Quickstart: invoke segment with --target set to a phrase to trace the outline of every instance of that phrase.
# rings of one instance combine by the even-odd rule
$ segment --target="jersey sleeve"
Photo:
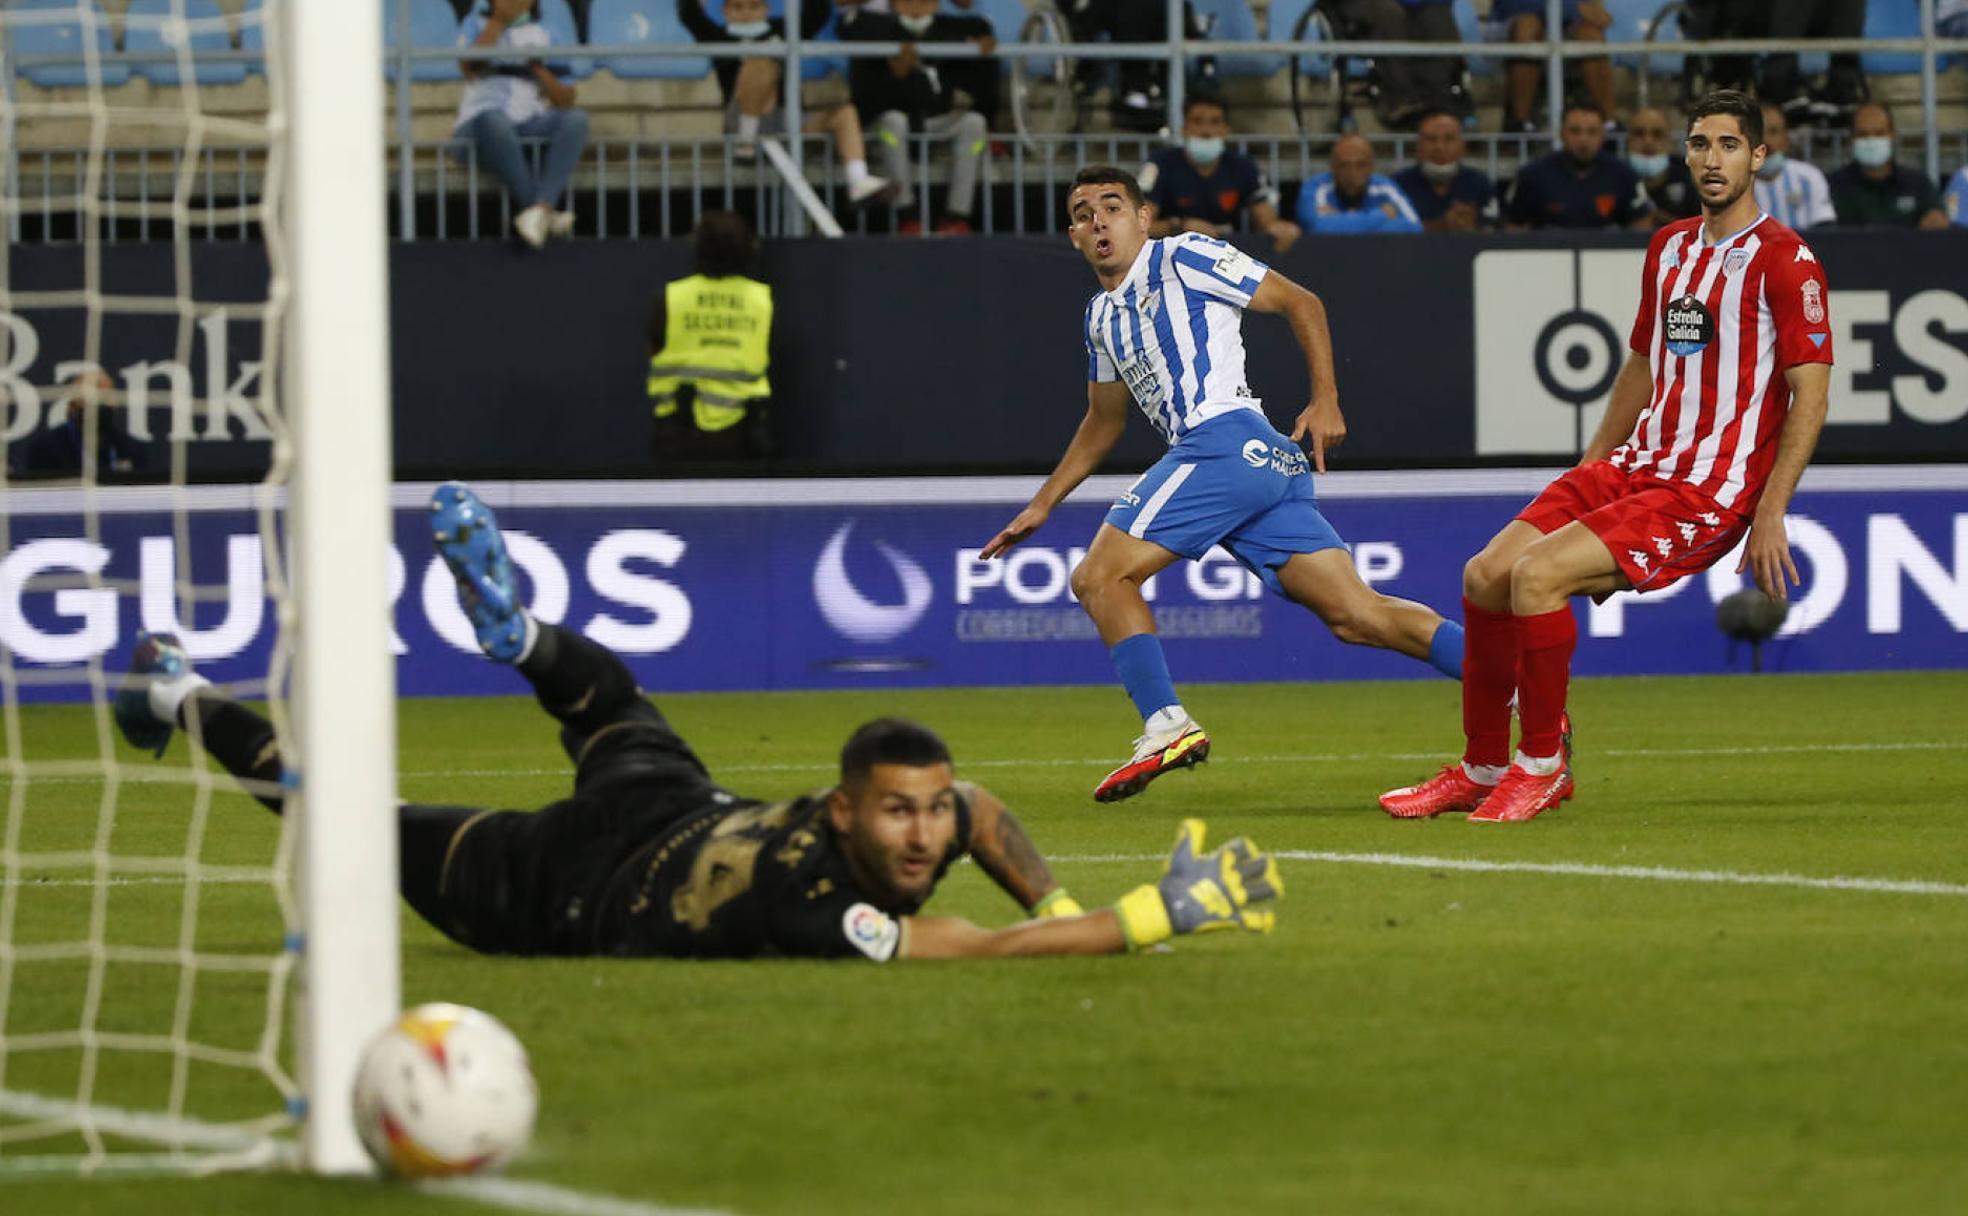
[[[1647,358],[1651,353],[1655,322],[1660,310],[1656,294],[1656,285],[1661,252],[1669,236],[1669,228],[1664,227],[1655,233],[1649,243],[1644,260],[1639,306],[1629,339],[1629,348],[1634,353]]]
[[[1822,265],[1808,246],[1799,240],[1794,247],[1771,250],[1775,262],[1765,274],[1764,293],[1776,330],[1776,364],[1779,371],[1805,363],[1833,363],[1833,350],[1829,305],[1829,292]]]
[[[1090,382],[1107,383],[1119,380],[1118,371],[1108,352],[1095,332],[1094,307],[1098,297],[1088,303],[1083,323],[1083,337],[1086,349],[1088,364],[1087,378]]]
[[[786,957],[864,959],[885,963],[896,956],[902,938],[901,918],[877,908],[864,894],[850,887],[835,887],[818,894],[793,889],[776,901],[765,932],[772,951]]]
[[[1174,239],[1173,270],[1185,287],[1211,298],[1240,307],[1247,307],[1270,268],[1225,242],[1196,234],[1187,234]]]

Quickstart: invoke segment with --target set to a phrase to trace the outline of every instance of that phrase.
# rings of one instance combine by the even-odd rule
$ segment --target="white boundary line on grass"
[[[275,1163],[291,1167],[298,1158],[293,1144],[225,1125],[99,1105],[85,1107],[77,1102],[0,1088],[0,1114],[37,1121],[88,1123],[107,1135],[222,1153],[255,1154],[234,1167],[256,1169]],[[434,1180],[415,1185],[423,1193],[547,1216],[729,1216],[714,1209],[676,1208],[499,1177]],[[213,1168],[207,1158],[163,1154],[113,1154],[91,1165],[83,1155],[0,1156],[0,1178],[62,1174],[80,1176],[87,1167],[122,1176],[134,1174],[166,1175],[192,1173]]]
[[[1876,893],[1968,897],[1968,884],[1935,881],[1842,876],[1818,877],[1785,873],[1761,873],[1645,866],[1615,866],[1573,862],[1494,861],[1478,859],[1374,852],[1368,853],[1286,850],[1271,854],[1281,860],[1486,873],[1512,873],[1721,885],[1767,886]],[[1166,860],[1166,854],[1088,854],[1051,857],[1046,860],[1054,864],[1146,864]]]

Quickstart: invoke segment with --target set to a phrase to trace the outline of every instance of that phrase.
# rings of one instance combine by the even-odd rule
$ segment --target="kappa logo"
[[[899,944],[900,926],[895,920],[869,904],[862,902],[850,906],[843,915],[843,933],[849,944],[875,961],[886,961],[893,957]]]
[[[1821,323],[1826,319],[1821,286],[1815,279],[1806,279],[1801,286],[1802,310],[1807,322],[1813,324]]]
[[[1650,571],[1650,557],[1642,551],[1630,549],[1628,556],[1640,569],[1643,573]]]
[[[1715,513],[1709,512],[1703,512],[1697,517],[1706,525],[1712,527],[1716,527],[1720,526],[1721,520]]]
[[[1670,538],[1656,536],[1652,538],[1653,545],[1660,556],[1665,557],[1672,555],[1673,544]]]
[[[1698,531],[1694,524],[1683,521],[1676,525],[1684,543],[1692,544]]]
[[[845,552],[855,521],[849,520],[838,528],[823,549],[812,573],[812,593],[823,619],[841,635],[862,644],[890,642],[914,627],[926,612],[933,596],[930,576],[918,562],[883,541],[873,543],[888,565],[902,589],[902,604],[880,604],[865,596],[853,583],[846,569]]]
[[[1796,251],[1794,262],[1816,262],[1817,260],[1813,252],[1806,246],[1800,245]]]

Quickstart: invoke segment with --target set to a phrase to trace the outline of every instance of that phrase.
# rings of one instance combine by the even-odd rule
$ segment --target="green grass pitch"
[[[1968,674],[1585,680],[1576,685],[1578,799],[1528,826],[1390,822],[1373,807],[1375,792],[1425,776],[1459,745],[1457,694],[1450,683],[1193,687],[1185,699],[1215,737],[1215,760],[1113,808],[1087,796],[1134,732],[1125,697],[1107,688],[673,697],[662,703],[728,785],[769,797],[823,785],[845,732],[877,712],[913,714],[945,731],[964,774],[1001,793],[1089,907],[1152,877],[1182,814],[1288,854],[1278,930],[1268,937],[1222,934],[1137,958],[894,965],[495,960],[471,956],[405,916],[405,995],[480,1005],[510,1023],[530,1048],[544,1090],[540,1128],[513,1177],[649,1203],[750,1213],[1237,1213],[1962,1212],[1968,1189]],[[404,703],[400,786],[406,798],[530,808],[560,795],[568,779],[548,722],[526,698]],[[91,1181],[7,1176],[0,1156],[0,1210],[28,1214],[482,1211],[396,1186],[271,1176]],[[42,783],[31,785],[24,848],[86,843],[96,830],[100,783]],[[181,851],[188,792],[135,784],[124,789],[113,840],[119,851]],[[10,1032],[74,1024],[81,1001],[78,966],[20,968],[8,1004]],[[166,884],[114,888],[106,910],[118,941],[174,943],[183,892]],[[200,942],[251,944],[278,930],[262,892],[213,887],[201,903]],[[250,985],[206,981],[195,1012],[202,1039],[250,1043],[264,1016]],[[103,1021],[133,1030],[168,1022],[174,983],[111,967]],[[229,795],[212,805],[207,861],[264,859],[272,817]],[[28,759],[94,754],[97,730],[87,710],[26,709],[21,722]],[[49,940],[88,923],[86,890],[26,883],[15,940]],[[975,869],[960,866],[928,909],[1004,924],[1016,911]],[[253,1109],[265,1094],[223,1070],[194,1069],[194,1108],[214,1118]],[[161,1101],[162,1070],[124,1057],[105,1065],[105,1096],[137,1106]],[[56,1053],[10,1060],[7,1087],[73,1092],[75,1057]],[[1729,874],[1925,880],[1926,890],[1885,891],[1723,881]],[[1508,863],[1576,863],[1577,872],[1388,865],[1388,855]]]

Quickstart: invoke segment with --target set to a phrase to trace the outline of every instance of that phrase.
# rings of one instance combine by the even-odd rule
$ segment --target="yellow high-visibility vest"
[[[683,383],[695,384],[694,422],[702,432],[722,431],[740,422],[748,405],[771,395],[767,376],[768,342],[773,306],[770,287],[741,275],[716,278],[694,275],[666,284],[666,331],[664,347],[651,359],[647,389],[656,417],[670,417],[677,409],[676,394]]]

